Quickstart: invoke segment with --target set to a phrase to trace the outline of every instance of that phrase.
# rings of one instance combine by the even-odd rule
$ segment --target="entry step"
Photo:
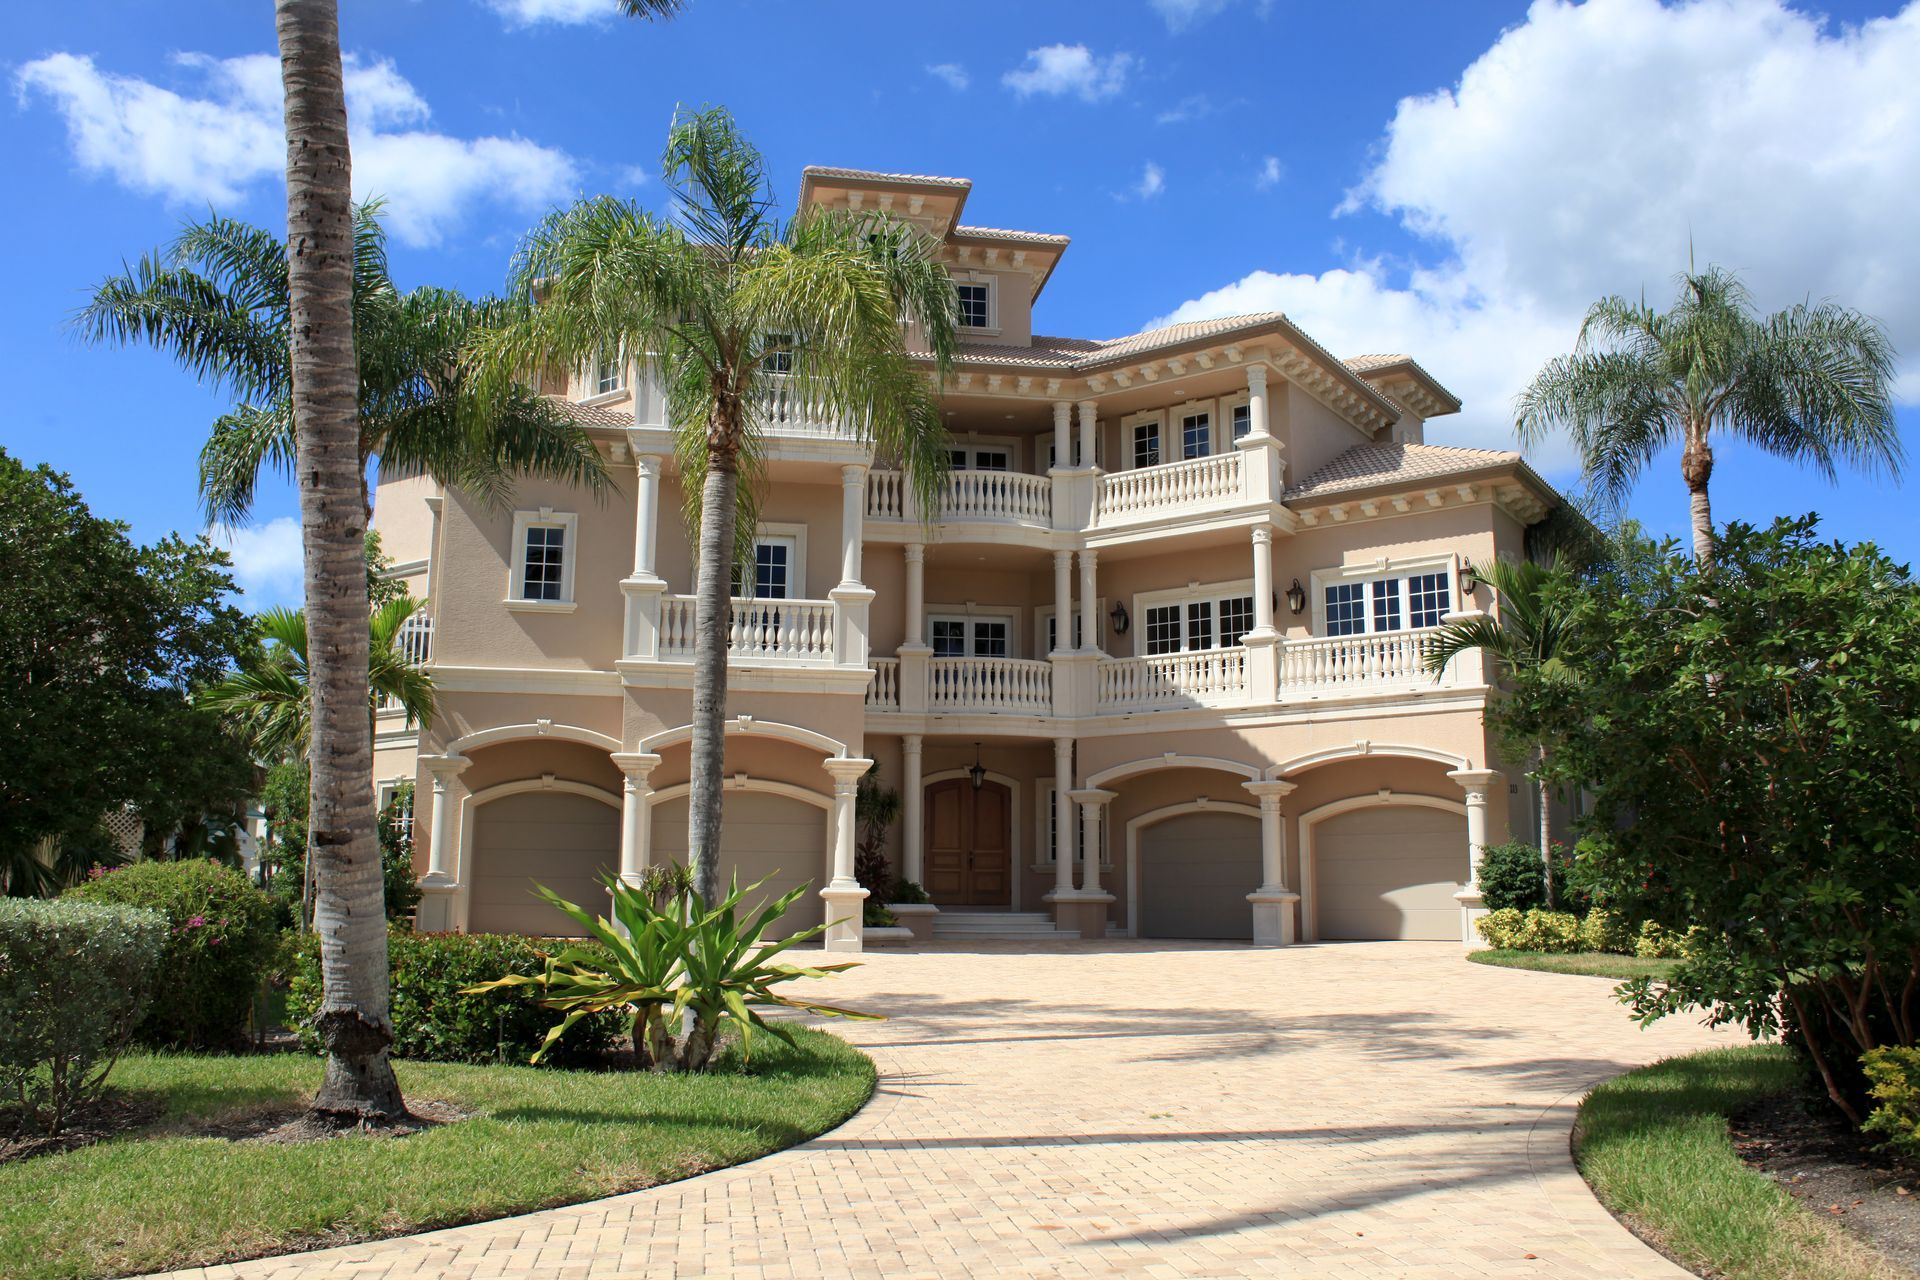
[[[934,917],[933,938],[941,939],[1078,940],[1078,932],[1057,930],[1050,914],[1042,912],[968,911],[944,908]]]

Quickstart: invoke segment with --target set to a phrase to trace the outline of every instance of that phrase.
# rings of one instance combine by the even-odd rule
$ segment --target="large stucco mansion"
[[[1180,324],[1107,341],[1036,335],[1032,317],[1068,238],[963,224],[967,180],[809,167],[801,202],[892,212],[934,237],[956,283],[964,344],[945,392],[953,468],[936,512],[917,511],[907,490],[847,426],[781,397],[762,405],[768,476],[752,581],[732,607],[723,872],[814,886],[795,913],[801,924],[830,920],[829,947],[858,949],[863,892],[854,880],[854,784],[869,768],[904,801],[889,851],[897,873],[931,893],[933,933],[1296,940],[1470,938],[1479,848],[1532,825],[1530,787],[1497,753],[1483,722],[1488,673],[1470,653],[1437,678],[1422,669],[1423,634],[1494,603],[1466,566],[1522,551],[1525,532],[1559,499],[1515,454],[1428,443],[1429,426],[1460,403],[1409,355],[1335,356],[1278,312]],[[567,923],[529,894],[533,878],[582,903],[604,903],[599,876],[686,858],[694,572],[661,392],[644,361],[606,360],[573,376],[563,398],[600,442],[621,489],[603,502],[558,484],[523,483],[510,510],[415,476],[381,480],[375,525],[423,609],[410,636],[438,684],[439,714],[425,732],[388,713],[378,721],[376,779],[415,781],[422,928],[553,933]]]

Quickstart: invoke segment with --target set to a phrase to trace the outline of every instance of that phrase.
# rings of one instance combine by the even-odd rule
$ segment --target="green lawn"
[[[1557,953],[1488,949],[1467,952],[1467,958],[1474,963],[1555,973],[1628,979],[1645,975],[1664,979],[1678,962],[1670,959],[1652,959],[1603,952]]]
[[[1887,1280],[1903,1274],[1839,1228],[1817,1219],[1774,1182],[1748,1168],[1734,1153],[1727,1132],[1726,1116],[1754,1099],[1798,1085],[1799,1070],[1786,1050],[1776,1046],[1750,1046],[1703,1052],[1654,1064],[1603,1083],[1583,1101],[1576,1127],[1576,1161],[1602,1203],[1692,1270],[1727,1280]]]
[[[317,1083],[319,1063],[301,1054],[246,1057],[134,1056],[121,1061],[111,1078],[119,1091],[146,1095],[165,1110],[153,1130],[78,1150],[0,1166],[0,1276],[21,1280],[106,1276],[167,1269],[448,1225],[596,1198],[750,1160],[813,1136],[844,1121],[870,1097],[875,1077],[871,1060],[832,1036],[801,1030],[798,1052],[760,1035],[750,1066],[729,1051],[716,1074],[685,1077],[416,1063],[398,1064],[401,1086],[409,1098],[446,1100],[478,1113],[469,1119],[401,1138],[352,1136],[285,1145],[178,1136],[166,1130],[301,1102]]]

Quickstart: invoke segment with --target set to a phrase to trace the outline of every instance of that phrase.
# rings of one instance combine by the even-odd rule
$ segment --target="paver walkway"
[[[880,1093],[847,1125],[799,1148],[732,1170],[576,1207],[393,1240],[192,1273],[259,1280],[419,1277],[683,1278],[932,1277],[1586,1277],[1603,1280],[1686,1275],[1634,1239],[1601,1209],[1571,1166],[1566,1145],[1575,1102],[1591,1084],[1634,1065],[1725,1040],[1680,1019],[1641,1032],[1610,999],[1611,982],[1470,965],[1444,944],[1346,944],[1275,950],[1120,941],[1096,946],[941,946],[911,955],[880,952],[833,984],[836,998],[891,1015],[891,1021],[843,1028],[881,1063]]]

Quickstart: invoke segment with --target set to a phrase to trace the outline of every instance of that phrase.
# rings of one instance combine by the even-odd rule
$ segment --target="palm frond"
[[[292,476],[295,459],[295,433],[290,404],[284,400],[265,408],[242,404],[214,422],[212,433],[201,449],[199,469],[201,497],[209,522],[239,525],[247,521],[261,470],[268,467],[283,475]]]

